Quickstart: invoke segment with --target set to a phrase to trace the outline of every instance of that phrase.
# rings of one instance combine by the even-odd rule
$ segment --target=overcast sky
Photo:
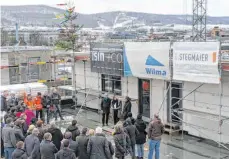
[[[135,11],[151,13],[166,14],[191,14],[192,12],[192,0],[74,0],[76,5],[76,11],[80,12],[81,13],[94,13],[112,11]],[[229,16],[229,0],[208,0],[208,15],[215,16]],[[67,2],[64,0],[1,0],[0,4],[3,5],[30,5],[43,4],[48,5],[55,6],[55,4],[60,3]]]

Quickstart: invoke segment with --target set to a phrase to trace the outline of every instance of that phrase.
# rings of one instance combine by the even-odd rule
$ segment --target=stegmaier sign
[[[218,67],[218,56],[219,52],[220,44],[219,42],[177,42],[173,44],[173,79],[175,80],[186,81],[195,82],[206,83],[219,84],[220,80],[219,72]]]

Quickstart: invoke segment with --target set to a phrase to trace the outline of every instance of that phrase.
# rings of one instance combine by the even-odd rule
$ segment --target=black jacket
[[[24,141],[25,139],[25,137],[24,137],[22,129],[18,126],[15,125],[14,127],[14,131],[17,142],[20,141]]]
[[[56,147],[59,151],[60,150],[61,144],[62,138],[63,140],[63,135],[60,129],[56,128],[50,128],[49,127],[48,132],[52,134],[52,139],[53,143]]]
[[[48,108],[47,107],[48,104],[50,106],[52,102],[51,97],[47,95],[44,95],[42,99],[42,104],[44,108]]]
[[[2,94],[1,97],[1,111],[7,111],[7,107],[6,96],[5,98]]]
[[[76,141],[78,144],[78,159],[90,159],[89,155],[87,153],[87,147],[89,139],[89,137],[85,135],[81,135],[77,137],[76,136]]]
[[[139,131],[139,135],[136,136],[136,144],[144,144],[146,141],[146,136],[147,134],[145,130],[146,129],[146,125],[144,121],[141,119],[137,119],[135,123],[135,125],[138,131]]]
[[[131,101],[126,101],[123,108],[123,113],[124,119],[127,119],[127,116],[130,111],[131,113],[131,108],[132,106]]]
[[[75,153],[70,149],[68,148],[63,148],[63,149],[59,151],[56,155],[56,159],[76,159]]]
[[[12,159],[27,159],[28,158],[26,153],[24,149],[18,149],[18,148],[14,150],[12,154]]]
[[[55,159],[55,153],[59,152],[58,151],[56,147],[52,142],[47,140],[43,140],[40,145],[40,147],[41,159]]]
[[[80,134],[80,131],[77,126],[70,125],[66,130],[66,132],[71,132],[72,134],[72,140],[75,141],[77,136],[81,135]]]
[[[112,100],[108,98],[104,99],[106,98],[103,98],[101,104],[101,109],[103,112],[104,113],[110,113],[111,101]]]

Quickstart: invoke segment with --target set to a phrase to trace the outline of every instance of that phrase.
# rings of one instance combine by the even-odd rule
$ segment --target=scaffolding
[[[158,110],[158,113],[166,111],[168,103],[168,99],[170,100],[169,105],[170,116],[167,121],[164,121],[165,123],[172,124],[172,115],[180,120],[179,127],[181,128],[177,131],[182,131],[182,139],[184,132],[184,127],[190,127],[194,129],[201,134],[207,138],[209,138],[203,130],[210,131],[216,135],[218,135],[218,139],[214,140],[220,148],[223,148],[229,151],[229,147],[222,140],[222,135],[229,136],[229,133],[225,132],[222,127],[229,124],[228,116],[224,114],[229,112],[229,105],[223,104],[224,96],[229,98],[229,94],[225,90],[224,86],[228,86],[229,81],[224,80],[229,76],[228,72],[222,70],[222,66],[223,62],[219,61],[219,68],[220,76],[222,77],[219,86],[218,92],[204,91],[199,90],[206,84],[200,84],[192,89],[188,89],[172,87],[172,83],[177,82],[172,80],[172,73],[173,67],[172,60],[172,52],[170,52],[170,65],[171,77],[169,81],[165,81],[165,85],[163,89],[163,100],[161,101],[161,105]],[[89,51],[83,50],[84,54],[80,53],[76,53],[71,52],[67,54],[62,54],[64,53],[56,54],[59,51],[53,50],[53,55],[45,62],[47,63],[38,64],[40,70],[49,70],[51,69],[53,73],[50,74],[49,79],[39,79],[44,81],[38,81],[41,82],[47,83],[52,83],[51,87],[66,86],[74,86],[74,84],[66,81],[72,81],[74,75],[75,79],[75,87],[72,89],[78,97],[81,96],[80,108],[88,108],[90,104],[98,105],[97,109],[99,110],[100,98],[105,91],[102,90],[102,86],[101,82],[102,78],[100,73],[92,73],[89,59],[82,58],[75,61],[75,56],[90,56]],[[137,84],[137,77],[121,77],[120,82],[121,82],[121,86],[125,86],[125,88],[121,88],[122,94],[118,98],[122,101],[124,101],[125,96],[129,96],[133,98],[133,102],[138,102],[138,97],[133,95],[129,88],[133,85]],[[193,117],[196,117],[211,122],[218,123],[217,129],[215,129],[188,122],[183,119],[185,114],[189,114]],[[183,102],[189,102],[193,103],[194,109],[202,107],[204,111],[207,105],[207,109],[211,111],[211,113],[196,111],[192,109],[182,108],[175,110],[182,115],[180,116],[174,113],[172,108],[177,104]],[[17,61],[9,65],[20,67],[22,76],[23,72],[23,67],[27,67],[29,65],[23,66],[23,62],[25,64],[28,59],[22,54],[18,57],[18,53],[14,53],[12,60]],[[200,101],[199,99],[195,99],[200,93],[204,93],[206,95],[216,96],[219,100],[213,103],[204,101]],[[61,78],[57,76],[58,72],[58,65],[62,63],[64,70],[68,67],[76,67],[73,63],[77,63],[77,69],[70,74],[66,71],[62,74]],[[172,95],[172,90],[179,89],[183,92],[185,92],[184,96],[178,98]],[[110,97],[112,97],[114,93],[112,91],[108,91]],[[172,104],[171,100],[176,98],[177,99],[176,103]],[[108,41],[101,41],[104,42],[116,42],[116,40],[110,40]],[[157,86],[152,86],[151,90],[152,89],[157,89]],[[173,133],[170,133],[170,139],[172,140]],[[193,95],[194,99],[189,99],[190,95]],[[23,81],[23,77],[20,77],[19,81]],[[68,80],[59,80],[58,78],[66,79]],[[173,131],[171,126],[170,128],[170,132]],[[113,80],[108,78],[105,80]],[[66,94],[62,94],[63,96],[67,96]],[[77,115],[81,112],[77,111]],[[81,67],[78,66],[79,62]],[[217,111],[217,114],[213,113]],[[162,113],[164,117],[165,113]],[[167,82],[169,84],[167,87]],[[5,69],[9,69],[9,67]],[[77,70],[81,70],[80,72]],[[84,111],[85,113],[88,111]]]

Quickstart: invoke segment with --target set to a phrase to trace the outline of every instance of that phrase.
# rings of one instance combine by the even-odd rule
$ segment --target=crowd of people
[[[122,108],[117,98],[109,99],[107,95],[102,99],[101,108],[103,114],[102,123],[104,127],[105,122],[108,126],[108,122],[111,106],[113,110],[114,120],[114,130],[113,134],[114,144],[111,143],[103,132],[102,127],[97,127],[95,130],[86,128],[79,129],[76,120],[73,120],[71,124],[67,128],[64,133],[57,127],[54,121],[49,124],[50,107],[54,106],[55,112],[55,119],[57,119],[57,112],[62,120],[63,118],[60,112],[59,103],[60,105],[60,95],[54,90],[51,95],[44,94],[43,96],[38,92],[35,98],[28,94],[24,94],[23,99],[17,99],[12,92],[10,98],[6,101],[7,94],[2,93],[1,100],[1,109],[3,113],[5,111],[4,120],[1,120],[1,155],[6,159],[89,159],[111,159],[114,157],[120,159],[124,159],[128,155],[135,159],[144,159],[144,145],[146,142],[148,135],[149,143],[149,148],[148,159],[152,159],[155,151],[155,158],[159,159],[159,152],[161,137],[164,131],[164,127],[158,115],[155,115],[153,120],[149,124],[148,129],[146,124],[143,120],[140,113],[135,120],[132,116],[130,98],[127,97],[123,108]],[[45,122],[44,114],[45,110],[47,115],[47,119]],[[122,111],[118,117],[120,109]]]

